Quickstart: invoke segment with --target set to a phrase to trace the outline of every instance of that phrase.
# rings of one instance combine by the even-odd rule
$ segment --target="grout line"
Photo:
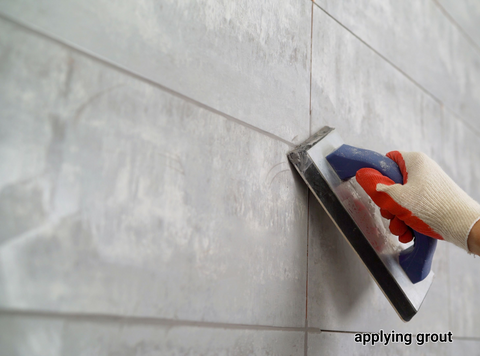
[[[305,331],[304,348],[304,356],[308,356],[308,330]]]
[[[312,133],[312,88],[313,58],[313,24],[314,24],[313,20],[314,14],[314,4],[312,0],[311,17],[311,36],[310,57],[310,90],[309,111],[309,137],[311,137]]]
[[[281,142],[291,147],[297,147],[293,143],[273,134],[218,110],[180,93],[169,88],[145,76],[117,63],[113,62],[108,59],[89,50],[48,32],[34,25],[23,23],[25,22],[13,18],[0,12],[0,19],[20,27],[34,34],[56,43],[80,54],[103,64],[124,74],[146,83],[183,100],[220,116],[228,120],[260,133],[268,137]]]
[[[307,231],[306,238],[307,236],[306,263],[306,289],[305,312],[305,339],[304,346],[305,356],[307,356],[308,344],[308,299],[309,293],[308,295],[309,273],[309,250],[310,228],[310,195],[311,195],[309,190],[307,190]]]
[[[307,240],[306,257],[306,287],[305,314],[305,328],[304,351],[304,356],[308,356],[308,300],[309,268],[309,250],[310,228],[310,193],[307,189],[307,217],[306,236]],[[311,40],[310,53],[310,90],[309,113],[309,138],[312,133],[312,83],[313,43],[313,25],[314,5],[312,1],[311,14],[311,35],[310,42]]]
[[[455,118],[470,129],[477,133],[477,135],[480,135],[480,129],[473,126],[459,114],[457,114],[454,110],[449,108],[444,104],[442,100],[438,98],[410,76],[387,58],[366,42],[329,13],[319,5],[314,1],[316,0],[311,0],[317,7],[338,24],[371,50],[390,65],[404,76],[431,98],[441,106],[445,107],[446,110],[453,114]]]
[[[171,327],[180,327],[185,326],[223,329],[244,330],[284,331],[304,332],[306,328],[300,327],[289,327],[262,325],[239,324],[229,323],[172,319],[164,318],[160,318],[144,316],[123,316],[110,314],[88,313],[81,313],[46,311],[30,310],[10,309],[0,308],[0,317],[5,316],[29,318],[39,318],[59,320],[66,320],[76,322],[116,323],[127,324],[141,324],[162,326]]]
[[[309,329],[308,331],[312,333],[334,333],[349,334],[368,333],[370,332],[352,331],[334,330],[328,330],[316,328],[307,328]]]
[[[439,0],[432,0],[435,4],[450,22],[464,35],[467,40],[475,49],[477,51],[480,53],[480,46],[470,35],[456,20],[438,1]]]
[[[439,104],[442,104],[442,101],[430,92],[401,69],[375,49],[356,34],[329,13],[319,5],[312,0],[317,7],[338,24],[361,42],[398,71],[406,77]]]
[[[459,337],[453,336],[452,339],[455,340],[472,341],[480,341],[480,337]]]

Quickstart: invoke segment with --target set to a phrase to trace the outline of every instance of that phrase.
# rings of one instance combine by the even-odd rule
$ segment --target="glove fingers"
[[[403,184],[406,184],[408,180],[408,174],[403,156],[402,155],[399,151],[391,151],[386,154],[386,156],[394,161],[399,167],[403,177]]]
[[[403,235],[399,236],[399,241],[403,243],[407,243],[411,241],[412,241],[413,237],[412,231],[409,229],[407,229],[407,230]]]
[[[405,234],[407,232],[408,228],[406,224],[401,220],[397,217],[395,216],[390,222],[389,228],[392,233],[393,234],[397,236],[401,236]]]
[[[380,211],[382,217],[386,219],[390,220],[394,218],[394,214],[390,213],[388,210],[381,208]]]
[[[357,171],[356,178],[357,181],[371,198],[376,205],[380,207],[382,216],[392,220],[390,224],[390,228],[391,232],[399,237],[400,242],[410,242],[413,238],[413,233],[407,226],[425,235],[440,239],[444,238],[432,229],[428,224],[423,221],[411,211],[391,197],[394,196],[400,199],[408,189],[406,184],[408,180],[408,174],[404,157],[400,151],[392,151],[386,154],[391,159],[398,165],[403,177],[403,181],[404,185],[396,184],[389,178],[383,175],[379,172],[370,168],[364,168]]]
[[[356,180],[365,191],[372,199],[376,205],[383,209],[387,210],[391,212],[392,203],[395,204],[395,203],[388,193],[379,191],[377,189],[377,185],[381,184],[384,186],[390,186],[395,185],[395,182],[389,178],[385,176],[378,171],[374,169],[368,168],[363,168],[358,170],[356,174]]]

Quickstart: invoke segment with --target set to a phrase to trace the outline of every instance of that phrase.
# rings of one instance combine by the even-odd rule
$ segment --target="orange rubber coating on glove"
[[[405,233],[408,229],[407,225],[401,220],[398,217],[394,216],[394,218],[390,220],[389,230],[395,235],[400,236],[405,234]]]
[[[384,209],[380,208],[380,210],[381,216],[385,218],[386,219],[390,220],[394,218],[394,215],[392,214],[388,211]]]
[[[442,240],[444,239],[428,225],[420,219],[412,214],[412,212],[400,205],[389,195],[385,192],[379,192],[376,188],[378,184],[391,185],[395,184],[391,179],[383,175],[375,169],[368,168],[364,168],[357,171],[356,176],[357,181],[372,199],[381,209],[382,216],[389,217],[393,215],[392,222],[396,220],[396,222],[390,224],[390,231],[395,235],[400,235],[400,242],[409,242],[412,238],[412,234],[408,229],[405,232],[398,220],[415,230],[425,235]],[[392,151],[386,155],[398,164],[403,176],[404,184],[408,184],[408,174],[404,160],[400,152],[396,151]]]

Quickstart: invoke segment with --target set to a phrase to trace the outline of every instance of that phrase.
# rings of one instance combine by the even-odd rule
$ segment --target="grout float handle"
[[[403,177],[399,168],[395,162],[387,157],[373,151],[354,147],[344,144],[326,157],[327,160],[340,178],[346,180],[354,176],[359,169],[364,168],[372,168],[377,170],[394,181],[396,183],[403,184]],[[430,272],[433,257],[436,247],[437,239],[432,238],[415,231],[413,231],[415,237],[413,245],[399,254],[399,262],[413,284],[419,282],[426,278]]]

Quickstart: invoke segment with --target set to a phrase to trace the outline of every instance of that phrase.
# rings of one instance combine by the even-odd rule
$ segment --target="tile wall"
[[[480,201],[480,7],[472,0],[369,1],[293,0],[283,1],[165,0],[123,1],[2,0],[0,10],[0,355],[337,355],[480,354],[480,312],[476,311],[480,282],[480,263],[457,248],[440,242],[434,261],[435,281],[418,315],[408,325],[400,320],[356,256],[287,161],[286,153],[326,124],[336,128],[347,143],[385,153],[394,149],[423,151],[435,159],[456,182],[472,196]],[[454,344],[363,346],[355,342],[355,333],[380,331],[453,333]]]

